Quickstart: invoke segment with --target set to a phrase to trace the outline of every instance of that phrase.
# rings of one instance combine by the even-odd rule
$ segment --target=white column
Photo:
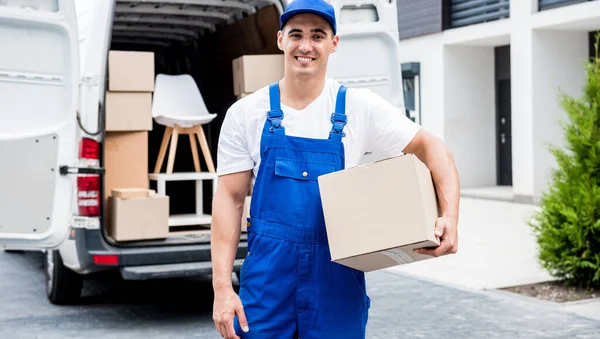
[[[444,108],[443,99],[444,95],[443,78],[444,74],[443,63],[443,43],[442,34],[432,34],[421,37],[400,41],[399,46],[400,63],[415,62],[420,62],[421,72],[419,80],[421,93],[420,103],[421,105],[421,125],[429,131],[440,138],[444,138]]]
[[[530,27],[531,15],[537,8],[537,0],[510,0],[512,26],[511,37],[511,95],[512,103],[511,107],[512,113],[511,119],[512,135],[512,158],[513,192],[516,196],[532,197],[534,191],[533,186],[534,170],[533,141],[533,103],[532,96],[533,70],[532,31]]]

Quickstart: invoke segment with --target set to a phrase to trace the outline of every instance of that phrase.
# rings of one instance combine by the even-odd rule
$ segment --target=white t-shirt
[[[342,138],[345,152],[345,167],[349,168],[358,165],[362,156],[367,152],[373,152],[385,157],[401,155],[403,150],[419,130],[420,126],[407,118],[404,110],[394,106],[372,91],[365,89],[348,88],[346,95],[346,107],[347,123],[344,129],[346,136]],[[223,175],[252,169],[256,178],[260,163],[260,147],[261,137],[268,110],[270,109],[269,90],[267,86],[235,102],[226,113],[220,132],[217,153],[217,174]],[[322,93],[302,111],[280,104],[284,115],[282,122],[286,135],[310,138],[328,139],[332,126],[330,118],[335,109],[336,99],[340,83],[328,77]]]

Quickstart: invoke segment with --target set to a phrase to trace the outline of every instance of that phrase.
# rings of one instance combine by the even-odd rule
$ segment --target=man
[[[422,253],[437,256],[456,252],[459,199],[459,182],[452,156],[441,141],[407,118],[404,112],[368,90],[348,89],[325,75],[329,55],[335,52],[338,45],[334,8],[324,0],[294,0],[281,17],[281,28],[277,37],[278,46],[284,52],[285,70],[283,79],[236,102],[228,111],[221,130],[218,148],[218,172],[220,178],[214,199],[212,237],[213,285],[215,294],[213,316],[216,328],[223,338],[364,338],[370,300],[366,293],[364,273],[332,262],[329,253],[317,179],[319,175],[357,165],[361,156],[370,150],[389,157],[412,152],[426,164],[432,172],[443,216],[436,221],[436,235],[442,238],[441,245],[434,249],[421,249]],[[232,267],[239,240],[241,212],[253,172],[256,176],[248,226],[248,252],[242,268],[239,297],[232,288]]]

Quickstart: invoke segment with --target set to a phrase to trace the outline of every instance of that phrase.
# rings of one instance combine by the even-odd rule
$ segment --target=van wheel
[[[58,305],[64,305],[73,304],[79,301],[80,299],[83,286],[83,277],[64,266],[60,253],[56,250],[48,250],[46,253],[45,267],[46,292],[48,300],[53,304]]]

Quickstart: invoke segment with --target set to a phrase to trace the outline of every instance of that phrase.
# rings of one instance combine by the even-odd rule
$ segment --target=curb
[[[561,303],[561,305],[568,306],[573,306],[591,303],[596,303],[600,304],[600,296],[597,296],[599,297],[585,299],[574,301],[572,301]]]

